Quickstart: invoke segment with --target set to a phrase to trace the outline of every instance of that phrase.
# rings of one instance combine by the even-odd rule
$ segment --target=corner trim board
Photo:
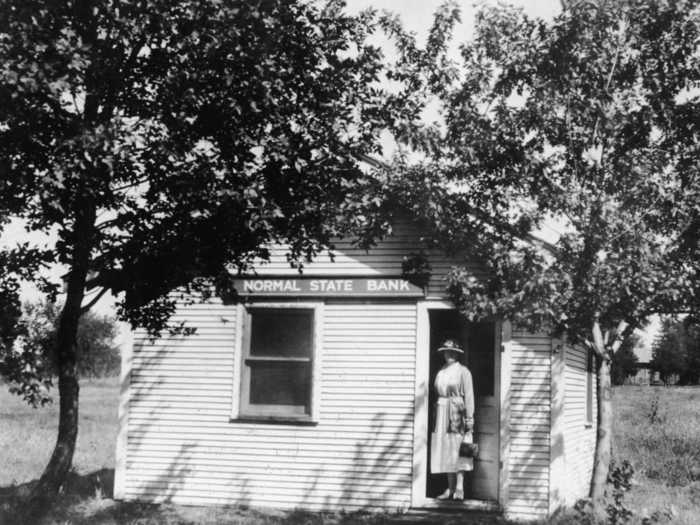
[[[429,357],[429,352],[420,350],[429,348],[430,342],[428,304],[424,301],[418,301],[417,306],[415,365],[414,424],[413,449],[413,466],[411,507],[423,507],[426,502],[425,491],[427,476],[427,444],[428,422],[428,403],[429,387],[428,383]]]
[[[126,498],[126,479],[128,436],[128,421],[130,394],[131,373],[133,353],[133,334],[129,329],[126,340],[122,346],[121,353],[120,388],[118,411],[118,432],[116,441],[115,460],[114,495],[114,500],[122,500]]]
[[[509,502],[509,471],[510,437],[510,418],[511,414],[510,407],[511,367],[511,348],[512,330],[510,322],[502,319],[498,325],[501,329],[497,331],[498,343],[500,347],[500,387],[499,442],[499,476],[498,499],[502,509],[507,509]]]

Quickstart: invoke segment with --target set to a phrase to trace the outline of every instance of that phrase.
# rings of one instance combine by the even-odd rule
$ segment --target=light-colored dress
[[[431,437],[431,473],[450,473],[473,470],[473,458],[459,457],[459,448],[466,430],[466,423],[473,423],[474,405],[474,397],[471,373],[465,366],[457,362],[444,365],[438,373],[435,380],[434,386],[439,397],[435,406],[435,424]]]

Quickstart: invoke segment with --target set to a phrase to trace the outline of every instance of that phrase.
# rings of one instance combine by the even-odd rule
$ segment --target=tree
[[[696,311],[700,294],[700,196],[698,120],[700,97],[692,88],[700,82],[698,2],[604,1],[567,3],[551,23],[529,17],[515,7],[482,8],[477,15],[474,39],[462,46],[460,62],[450,60],[445,39],[429,39],[425,50],[415,49],[415,41],[398,26],[394,28],[395,41],[411,40],[412,44],[397,46],[402,52],[396,69],[442,107],[443,122],[412,129],[404,140],[423,153],[422,161],[406,155],[398,159],[385,191],[421,218],[434,231],[428,242],[456,250],[461,247],[485,266],[484,278],[477,278],[467,267],[452,270],[449,285],[454,302],[470,319],[501,315],[526,328],[549,331],[596,352],[598,395],[597,441],[591,493],[597,513],[604,511],[602,502],[611,454],[612,407],[610,370],[612,357],[637,326],[643,326],[651,313]],[[436,17],[436,23],[453,24],[458,17],[453,6],[446,6]],[[556,238],[548,240],[540,233],[548,229]]]
[[[52,402],[50,391],[58,370],[55,342],[61,305],[46,301],[23,303],[21,316],[15,323],[18,333],[13,342],[13,351],[0,353],[0,375],[10,380],[10,391],[22,396],[31,406],[35,407]],[[80,318],[76,338],[77,372],[80,377],[101,377],[118,374],[120,363],[119,349],[114,342],[117,333],[117,328],[114,319],[88,311]]]
[[[652,370],[659,372],[662,381],[668,384],[675,375],[681,385],[697,384],[700,377],[700,335],[697,322],[693,316],[688,316],[682,321],[672,317],[663,319],[660,333],[654,343],[651,365]]]
[[[49,295],[57,292],[58,284],[39,279],[34,269],[53,262],[66,266],[65,295],[56,335],[60,423],[54,452],[32,495],[38,506],[55,496],[71,464],[77,434],[78,394],[76,340],[80,318],[107,290],[118,298],[118,316],[155,334],[163,328],[174,307],[173,290],[227,294],[230,272],[247,268],[255,257],[268,258],[268,244],[288,241],[290,263],[299,266],[337,237],[352,235],[369,240],[384,227],[369,213],[376,205],[372,179],[362,171],[359,159],[379,151],[378,133],[387,123],[386,94],[376,85],[381,69],[381,54],[365,40],[376,24],[373,12],[349,17],[340,1],[317,3],[171,0],[120,2],[109,0],[77,0],[70,2],[1,0],[0,15],[0,224],[12,216],[25,219],[28,229],[56,233],[56,245],[39,251],[22,244],[2,254],[0,273],[11,308],[3,314],[3,351],[11,350],[19,278],[33,278]]]
[[[685,357],[680,339],[681,335],[677,325],[673,321],[666,319],[663,323],[661,332],[654,343],[652,350],[652,354],[651,369],[659,372],[661,380],[667,385],[674,375],[679,375],[684,371]]]
[[[611,380],[613,385],[622,385],[627,378],[636,374],[637,370],[636,366],[638,362],[638,358],[633,350],[639,345],[640,339],[636,334],[632,334],[623,342],[617,352],[612,355],[611,364]]]
[[[696,314],[687,316],[683,321],[683,327],[685,335],[686,353],[685,369],[679,380],[684,385],[692,384],[696,385],[700,383],[700,320]]]
[[[117,335],[117,326],[114,319],[106,315],[100,315],[89,311],[84,314],[79,323],[76,339],[76,347],[78,371],[80,377],[96,378],[119,375],[120,359],[119,347],[114,343]]]
[[[21,396],[29,404],[34,407],[46,405],[52,401],[49,393],[56,371],[52,358],[54,342],[56,332],[57,312],[51,303],[24,303],[18,316],[13,322],[17,333],[11,342],[12,347],[0,354],[0,375],[8,380],[10,392]]]

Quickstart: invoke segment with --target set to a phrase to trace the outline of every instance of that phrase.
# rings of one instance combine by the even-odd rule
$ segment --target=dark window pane
[[[270,362],[260,362],[250,361],[250,403],[252,405],[288,405],[308,407],[310,394],[310,363]]]
[[[313,338],[313,311],[308,309],[280,309],[268,308],[266,309],[251,309],[252,322],[250,350],[250,356],[283,357],[310,357]]]

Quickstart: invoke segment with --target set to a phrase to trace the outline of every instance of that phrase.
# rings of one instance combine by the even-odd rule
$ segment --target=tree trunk
[[[78,433],[79,391],[77,364],[76,339],[84,294],[84,290],[90,262],[92,228],[94,227],[95,213],[88,210],[83,212],[77,220],[74,233],[74,246],[70,272],[67,280],[66,301],[60,317],[56,338],[56,353],[58,376],[59,406],[59,422],[57,439],[53,453],[49,462],[37,484],[32,491],[28,508],[28,521],[34,521],[50,507],[65,481],[71,467]]]
[[[597,437],[592,480],[590,494],[596,515],[600,517],[604,512],[603,498],[604,498],[612,451],[612,435],[613,413],[611,379],[611,359],[607,356],[598,359],[597,374],[597,399],[598,403],[597,418]]]

